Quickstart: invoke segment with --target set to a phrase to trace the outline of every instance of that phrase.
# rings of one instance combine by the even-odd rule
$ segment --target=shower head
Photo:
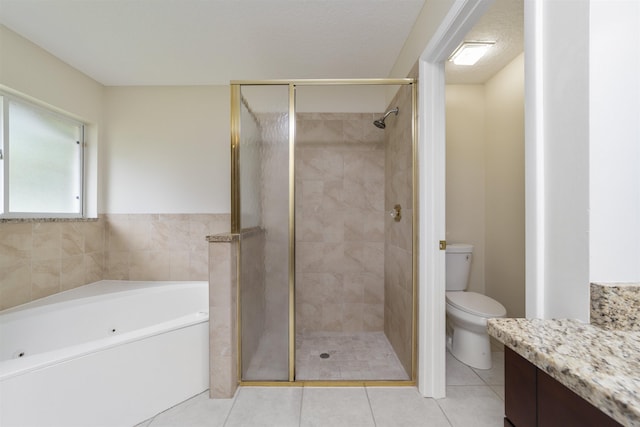
[[[374,121],[373,124],[377,127],[381,129],[383,129],[386,127],[385,120],[389,114],[394,113],[397,117],[399,110],[398,106],[395,108],[390,110],[385,113],[384,116],[379,119]]]

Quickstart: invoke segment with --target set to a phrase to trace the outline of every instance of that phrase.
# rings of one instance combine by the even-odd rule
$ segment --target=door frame
[[[419,185],[420,190],[419,201],[419,299],[418,340],[419,368],[417,381],[420,393],[425,397],[442,398],[446,395],[445,355],[446,348],[445,335],[445,252],[439,243],[446,240],[446,186],[446,169],[445,62],[469,31],[486,12],[494,0],[455,0],[419,59],[419,73],[418,102],[420,135],[418,141]]]

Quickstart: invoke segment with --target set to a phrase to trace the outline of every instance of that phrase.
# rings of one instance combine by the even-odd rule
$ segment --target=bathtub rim
[[[0,319],[9,318],[9,319],[23,317],[19,314],[32,310],[45,312],[54,305],[59,306],[71,305],[79,300],[89,302],[103,298],[107,295],[121,294],[123,297],[132,293],[141,292],[142,288],[148,292],[158,292],[174,286],[189,287],[208,286],[208,281],[140,281],[118,280],[101,280],[73,288],[5,309],[0,311]],[[114,287],[119,286],[107,292],[93,292],[98,288],[104,291],[107,285]]]

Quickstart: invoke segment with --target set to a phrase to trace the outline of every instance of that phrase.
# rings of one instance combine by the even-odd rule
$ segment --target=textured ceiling
[[[423,5],[425,0],[55,0],[0,0],[0,22],[67,63],[105,85],[177,85],[226,84],[232,79],[345,78],[387,77]]]
[[[480,61],[472,66],[460,66],[447,61],[445,66],[446,72],[446,80],[448,84],[476,84],[485,82],[523,51],[524,47],[524,25],[523,0],[495,0],[491,7],[473,28],[469,31],[464,40],[469,41],[474,40],[483,41],[492,40],[497,42]]]

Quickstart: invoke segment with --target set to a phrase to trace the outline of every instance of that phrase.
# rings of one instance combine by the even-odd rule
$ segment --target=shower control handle
[[[401,206],[398,204],[396,204],[393,209],[389,211],[390,216],[397,222],[399,222],[401,219]]]

